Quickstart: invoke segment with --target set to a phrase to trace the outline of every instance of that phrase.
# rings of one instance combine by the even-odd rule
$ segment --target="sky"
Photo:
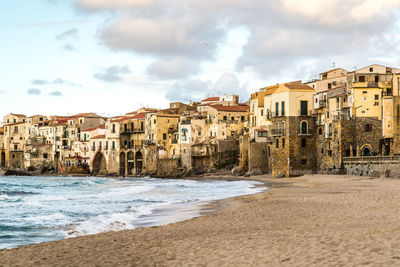
[[[0,2],[0,27],[2,35],[0,49],[0,117],[12,113],[55,115],[69,115],[86,112],[95,112],[107,117],[127,113],[142,107],[167,108],[170,101],[198,101],[206,97],[232,93],[238,94],[243,102],[248,100],[251,93],[265,86],[297,80],[307,81],[334,67],[342,67],[350,71],[374,63],[394,67],[400,67],[400,0],[177,0],[15,0]]]

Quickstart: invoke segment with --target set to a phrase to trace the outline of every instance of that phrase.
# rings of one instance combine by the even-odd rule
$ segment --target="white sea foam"
[[[199,202],[209,201],[241,195],[259,192],[260,188],[251,188],[254,182],[244,181],[227,182],[223,181],[213,181],[173,180],[146,178],[141,178],[122,180],[99,178],[30,177],[20,178],[3,178],[0,190],[25,191],[33,192],[35,193],[16,197],[11,197],[4,194],[0,195],[0,213],[0,226],[12,227],[3,234],[15,236],[15,243],[9,239],[5,242],[0,238],[0,249],[22,245],[20,240],[26,240],[24,245],[51,240],[61,239],[66,237],[99,233],[100,232],[127,229],[169,223],[194,217],[200,214],[198,209],[190,209]],[[179,208],[183,206],[189,209],[183,211]],[[22,230],[11,230],[13,228]]]

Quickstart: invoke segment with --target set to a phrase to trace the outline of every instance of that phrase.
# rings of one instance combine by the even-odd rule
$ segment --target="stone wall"
[[[288,128],[289,127],[289,117],[280,117],[271,119],[274,126],[277,121],[281,126],[284,121],[286,129],[286,132],[282,135],[272,136],[272,143],[270,147],[270,156],[271,172],[274,177],[285,176],[289,177],[289,148],[290,144]],[[283,139],[285,144],[283,148]]]
[[[24,168],[24,152],[20,151],[11,151],[9,157],[9,166],[7,167],[14,168]]]
[[[289,117],[289,155],[290,161],[289,172],[289,176],[293,176],[302,175],[306,173],[311,173],[316,171],[317,167],[316,152],[316,148],[315,144],[316,140],[315,135],[315,125],[314,118],[309,116],[303,116],[299,117]],[[307,134],[301,133],[300,129],[300,125],[303,121],[307,122],[308,128]]]
[[[213,158],[210,156],[195,156],[197,157],[192,157],[192,168],[195,174],[200,174],[205,172],[210,169],[214,167],[213,164]]]
[[[268,150],[267,152],[269,143],[265,142],[250,142],[249,145],[248,151],[249,155],[248,168],[249,171],[260,171],[263,173],[268,173],[270,170],[269,163]]]
[[[163,177],[176,177],[182,175],[182,170],[178,168],[178,160],[176,159],[171,159],[165,158],[167,159],[158,159],[157,162],[157,167],[156,176]]]
[[[377,177],[394,178],[400,178],[400,163],[386,164],[373,164],[370,163],[366,164],[346,164],[345,167],[348,175],[365,176],[379,178]]]

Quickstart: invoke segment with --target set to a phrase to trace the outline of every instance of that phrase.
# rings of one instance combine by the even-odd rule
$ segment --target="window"
[[[285,138],[282,138],[282,148],[286,147],[285,146]]]
[[[281,115],[284,116],[285,114],[285,103],[283,100],[281,103]]]
[[[233,116],[231,117],[231,121],[234,121],[234,117]],[[262,110],[261,110],[262,111]],[[262,112],[261,112],[262,113]]]
[[[279,104],[277,101],[275,104],[275,113],[276,115],[274,116],[279,116]]]
[[[367,91],[364,91],[361,93],[366,94],[367,94]]]
[[[307,123],[306,121],[302,121],[300,126],[301,130],[301,132],[299,133],[303,134],[307,134]]]
[[[156,124],[156,119],[154,119],[153,123]]]
[[[263,109],[260,110],[260,115],[263,116]]]
[[[163,133],[163,140],[166,140],[167,138],[167,137],[166,133]]]
[[[328,156],[332,156],[332,150],[328,150]]]
[[[308,101],[300,101],[300,105],[301,109],[300,112],[301,114],[299,115],[303,116],[307,116],[308,112],[307,113],[308,109]]]
[[[227,120],[227,116],[223,116],[223,120],[226,121]]]
[[[17,133],[18,131],[18,126],[15,126],[14,128],[14,132]]]
[[[365,76],[359,76],[359,82],[365,82]]]
[[[328,89],[331,89],[332,87],[331,83],[326,84],[328,85]]]
[[[365,124],[364,127],[364,131],[367,132],[371,132],[372,130],[372,124]]]
[[[319,135],[322,135],[322,128],[319,128]]]
[[[379,100],[379,95],[376,94],[374,97],[375,97],[375,100]]]
[[[369,70],[369,72],[373,72],[373,67],[370,67]]]
[[[379,102],[374,102],[374,106],[379,106]]]
[[[307,159],[301,159],[301,165],[306,165],[307,163]]]
[[[379,76],[377,76],[379,75],[375,76],[375,82],[379,82]]]
[[[304,148],[306,147],[306,142],[307,144],[306,139],[307,138],[302,138],[301,141],[301,147]]]
[[[43,153],[43,158],[47,158],[46,159],[48,158],[48,154],[47,153]]]
[[[241,121],[244,122],[245,120],[245,116],[241,116]]]
[[[279,148],[279,139],[276,139],[276,148]]]
[[[115,149],[115,141],[112,141],[112,149]]]

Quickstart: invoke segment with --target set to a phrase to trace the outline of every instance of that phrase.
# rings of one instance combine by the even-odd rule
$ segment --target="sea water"
[[[199,210],[192,209],[202,203],[242,195],[260,192],[264,188],[254,187],[259,182],[247,181],[203,181],[175,179],[136,178],[128,179],[65,177],[0,177],[0,249],[16,247],[25,245],[114,230],[131,229],[140,227],[158,225],[199,216]]]

